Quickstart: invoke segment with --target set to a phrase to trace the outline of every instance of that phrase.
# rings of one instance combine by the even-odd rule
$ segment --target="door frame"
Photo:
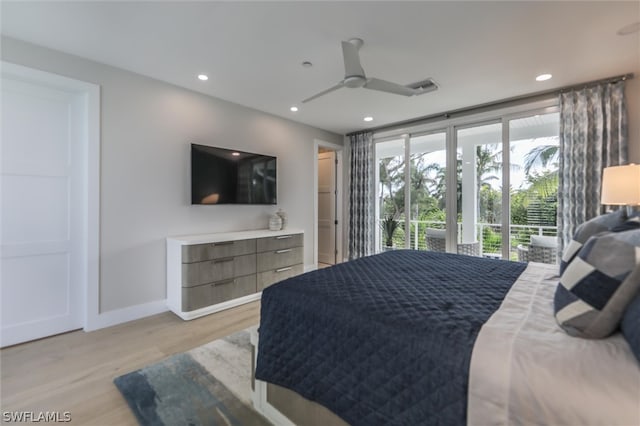
[[[408,133],[410,137],[441,131],[446,132],[447,167],[446,184],[446,225],[447,231],[446,246],[448,252],[456,253],[457,229],[457,213],[452,213],[457,211],[457,183],[456,178],[458,141],[457,140],[457,130],[494,123],[502,123],[502,136],[503,162],[509,163],[509,147],[510,139],[509,130],[505,128],[511,120],[539,114],[539,115],[560,112],[557,97],[550,97],[543,100],[528,102],[512,106],[439,120],[411,126],[396,128],[386,131],[381,131],[374,135],[374,144],[382,142],[400,139]],[[501,198],[502,205],[508,207],[503,210],[501,223],[502,233],[502,241],[510,241],[510,192],[503,190]],[[501,176],[503,185],[510,182],[510,175],[505,177],[510,171],[509,167],[504,167]],[[502,258],[509,259],[508,245],[503,245]],[[379,178],[377,174],[378,159],[376,156],[376,175],[375,180],[377,185]],[[378,218],[379,212],[375,212]]]
[[[318,159],[318,152],[319,148],[326,148],[335,151],[336,157],[338,164],[336,168],[336,219],[338,223],[336,226],[336,238],[335,243],[337,252],[336,257],[336,263],[340,263],[343,258],[342,248],[343,242],[343,232],[344,228],[343,221],[343,146],[321,140],[314,139],[313,150],[313,202],[314,227],[313,231],[314,239],[313,247],[314,255],[314,267],[318,268]]]
[[[84,161],[81,178],[83,183],[81,204],[83,208],[83,234],[79,242],[82,246],[80,263],[81,267],[81,274],[84,278],[79,286],[81,305],[78,310],[83,329],[88,331],[100,328],[98,322],[99,314],[99,267],[100,221],[99,217],[100,209],[100,86],[92,83],[82,81],[4,61],[0,61],[1,74],[3,78],[7,77],[28,83],[37,84],[64,91],[77,98],[81,105],[79,116],[80,120],[82,145],[79,150]]]

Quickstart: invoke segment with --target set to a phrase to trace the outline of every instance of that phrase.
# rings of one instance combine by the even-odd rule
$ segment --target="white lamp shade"
[[[630,164],[630,165],[607,167],[603,171],[601,203],[605,205],[640,205],[640,165]]]

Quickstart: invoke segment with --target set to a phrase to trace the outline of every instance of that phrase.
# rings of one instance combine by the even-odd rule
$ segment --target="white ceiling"
[[[266,112],[339,133],[344,133],[473,105],[630,72],[640,73],[640,33],[618,36],[617,30],[640,19],[640,2],[534,2],[455,2],[110,2],[2,2],[1,34],[119,67]],[[409,98],[363,89],[341,89],[302,106],[300,101],[341,81],[344,73],[340,40],[362,37],[361,61],[367,75],[406,84],[432,76],[440,86],[439,91]],[[535,82],[535,75],[548,72],[555,76],[549,82]],[[198,73],[209,74],[208,82],[200,82],[195,78]],[[302,68],[302,61],[312,61],[313,68]],[[362,120],[365,114],[375,117],[369,124]],[[301,108],[296,114],[288,110],[294,104]]]

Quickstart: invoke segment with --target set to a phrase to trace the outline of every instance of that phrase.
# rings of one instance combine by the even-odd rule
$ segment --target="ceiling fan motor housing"
[[[367,80],[365,76],[357,75],[355,76],[348,76],[343,80],[344,86],[351,88],[358,88],[364,86]]]

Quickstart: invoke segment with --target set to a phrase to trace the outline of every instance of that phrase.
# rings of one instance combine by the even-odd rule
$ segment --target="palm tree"
[[[497,144],[485,144],[476,146],[476,164],[477,182],[478,188],[482,187],[485,184],[490,184],[490,182],[501,178],[502,166],[502,151],[498,149],[499,145]],[[509,166],[511,171],[516,171],[520,169],[519,165],[512,163]],[[490,174],[491,173],[498,173],[498,175]],[[514,150],[512,146],[510,150]]]
[[[444,211],[446,202],[446,177],[447,179],[446,167],[436,165],[435,172],[431,189],[431,196],[437,200],[439,208]],[[462,159],[457,157],[456,164],[456,175],[457,197],[457,202],[458,210],[460,211],[462,203]]]
[[[499,172],[502,170],[502,165],[501,160],[502,152],[496,149],[498,145],[492,144],[485,145],[480,145],[476,146],[476,164],[477,182],[478,192],[483,184],[489,184],[489,182],[495,180],[500,178],[492,173]]]
[[[410,159],[411,165],[410,164],[411,176],[411,183],[412,189],[421,190],[429,190],[429,188],[436,184],[437,175],[442,168],[439,163],[426,163],[424,158],[427,153],[423,153],[419,154],[412,154]]]
[[[399,214],[403,209],[404,204],[398,202],[397,198],[398,192],[404,191],[404,162],[401,157],[390,157],[381,159],[379,163],[379,177],[380,189],[379,200],[384,203],[381,207],[384,213],[386,209],[384,204],[390,205],[390,212],[386,212],[392,214]],[[385,199],[385,191],[388,195]]]
[[[546,144],[547,145],[539,145],[535,147],[525,155],[525,162],[524,166],[525,174],[529,175],[531,169],[536,166],[546,167],[547,165],[557,163],[559,155],[559,146]]]
[[[527,176],[527,180],[531,186],[527,189],[532,195],[536,195],[544,199],[551,197],[557,197],[559,179],[557,170],[553,171],[547,171],[540,174],[536,173]]]

